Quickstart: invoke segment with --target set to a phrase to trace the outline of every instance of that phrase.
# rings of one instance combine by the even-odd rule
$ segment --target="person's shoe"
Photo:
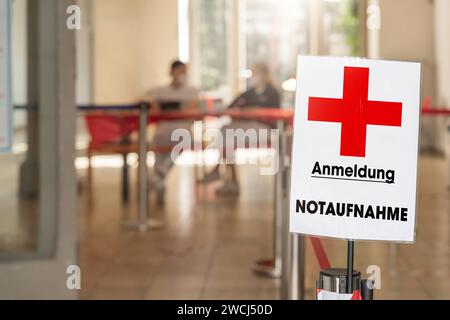
[[[227,181],[220,187],[215,191],[217,195],[221,196],[224,195],[235,195],[239,194],[239,186],[237,182],[235,181],[230,180],[228,181]]]
[[[205,184],[213,182],[218,180],[221,178],[218,170],[214,170],[205,175],[202,179],[198,180],[198,183]]]

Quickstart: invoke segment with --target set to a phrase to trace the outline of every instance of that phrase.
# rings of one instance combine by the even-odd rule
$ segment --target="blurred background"
[[[216,192],[219,182],[201,184],[196,180],[211,168],[212,153],[184,152],[165,178],[164,205],[149,192],[148,210],[150,217],[163,224],[142,232],[127,225],[139,218],[139,184],[138,127],[123,131],[120,120],[126,115],[138,119],[137,111],[113,109],[133,105],[165,86],[175,84],[172,63],[176,60],[186,65],[187,84],[198,93],[195,98],[202,112],[219,112],[227,108],[239,94],[254,87],[255,65],[263,63],[269,71],[272,85],[279,94],[279,105],[273,107],[289,110],[294,109],[297,55],[346,56],[420,62],[422,66],[422,99],[424,109],[449,110],[450,103],[450,2],[446,0],[223,0],[12,0],[11,5],[13,112],[13,143],[11,152],[0,154],[0,298],[136,299],[283,299],[279,273],[254,272],[264,258],[273,263],[275,210],[274,176],[261,176],[258,164],[248,164],[249,159],[277,156],[269,150],[242,149],[237,151],[239,193],[223,197]],[[391,244],[380,242],[357,242],[355,266],[366,277],[372,265],[378,266],[381,273],[381,287],[374,296],[381,299],[450,299],[450,219],[448,114],[442,112],[422,116],[420,169],[416,244]],[[310,244],[305,238],[303,298],[315,298],[315,284],[320,268]],[[327,239],[323,241],[331,265],[345,267],[346,242]],[[67,281],[72,274],[67,267],[79,266],[81,289],[72,290]],[[159,151],[149,143],[147,165],[152,175]],[[206,124],[216,128],[222,119],[213,118]],[[148,126],[148,137],[153,135],[159,125]],[[68,19],[72,20],[80,23],[74,28],[69,28]]]

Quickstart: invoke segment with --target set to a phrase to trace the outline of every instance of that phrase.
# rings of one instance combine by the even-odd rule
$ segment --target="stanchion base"
[[[275,262],[274,259],[260,259],[256,261],[255,261],[253,265],[252,270],[256,273],[266,277],[274,278],[278,278],[281,277],[281,268],[275,266]]]
[[[141,232],[144,232],[150,230],[160,229],[165,225],[162,221],[154,219],[150,219],[145,222],[135,221],[131,221],[125,222],[121,225],[126,228],[136,229]]]

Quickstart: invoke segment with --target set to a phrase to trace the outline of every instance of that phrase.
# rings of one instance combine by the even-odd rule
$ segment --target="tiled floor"
[[[251,272],[251,266],[255,258],[270,256],[272,240],[273,203],[272,177],[260,176],[256,166],[241,166],[239,170],[242,190],[240,197],[218,198],[213,194],[215,185],[195,187],[193,167],[176,167],[168,178],[167,203],[163,209],[151,202],[151,212],[154,217],[163,217],[166,223],[164,228],[143,233],[123,228],[121,223],[136,215],[136,190],[133,184],[131,205],[123,207],[120,201],[120,169],[95,168],[94,187],[90,204],[85,191],[79,198],[80,235],[79,252],[83,280],[81,294],[81,299],[276,299],[279,295],[279,280],[261,277]],[[381,269],[381,289],[374,292],[377,299],[450,299],[450,193],[446,187],[448,176],[448,163],[443,159],[423,157],[421,161],[417,241],[414,245],[373,242],[356,243],[356,268],[365,274],[368,265],[378,265]],[[319,268],[308,241],[306,247],[306,295],[309,300],[313,298],[315,280],[318,275]],[[324,240],[325,247],[333,266],[345,266],[346,243],[342,240]],[[84,173],[81,169],[79,174],[82,178]]]

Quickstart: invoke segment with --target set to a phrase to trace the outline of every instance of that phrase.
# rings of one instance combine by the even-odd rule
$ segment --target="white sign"
[[[384,61],[353,58],[312,57],[300,56],[297,73],[297,90],[295,114],[290,213],[290,232],[320,236],[360,240],[380,240],[406,242],[413,242],[415,234],[416,197],[420,96],[421,67],[419,63]]]
[[[11,150],[12,134],[12,113],[11,90],[11,61],[10,46],[11,42],[10,21],[10,0],[0,0],[0,152],[8,152]]]

